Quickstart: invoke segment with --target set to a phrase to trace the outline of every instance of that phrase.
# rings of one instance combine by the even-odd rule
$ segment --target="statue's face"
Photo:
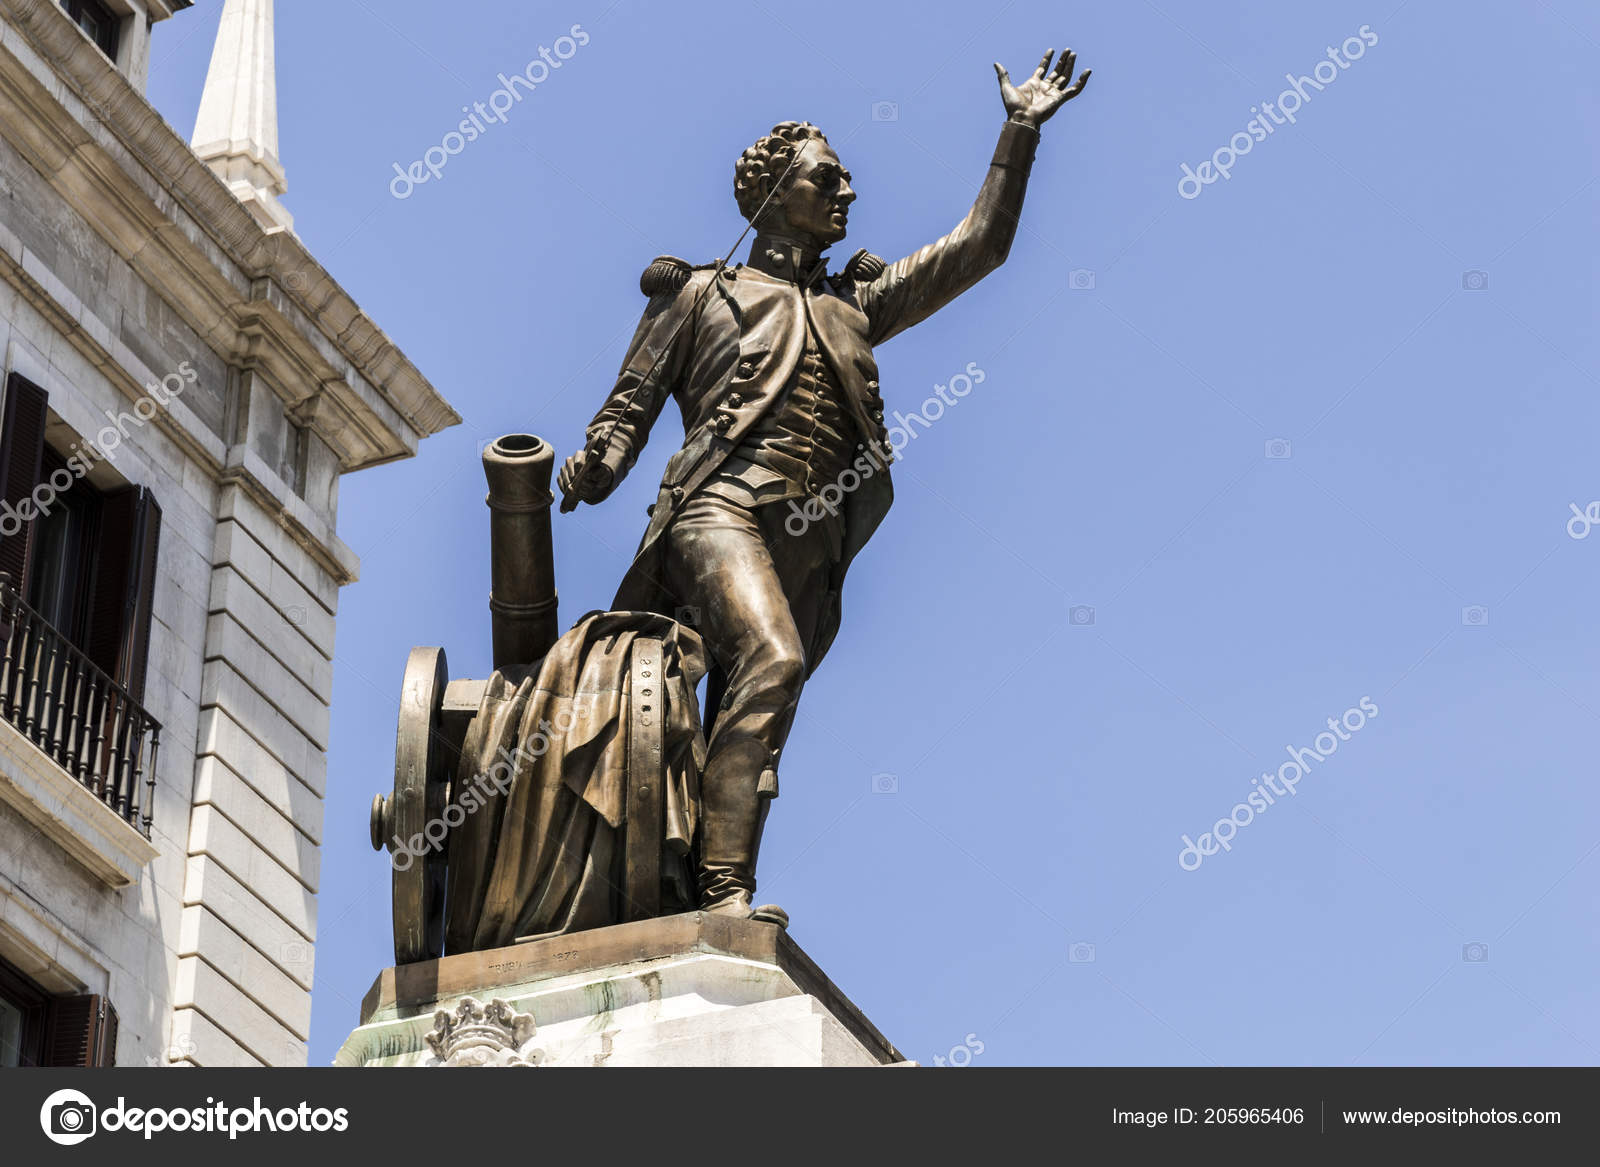
[[[794,168],[776,215],[772,216],[772,227],[783,233],[813,237],[823,248],[841,240],[846,236],[848,209],[857,196],[849,182],[850,176],[831,147],[817,140],[810,140]]]

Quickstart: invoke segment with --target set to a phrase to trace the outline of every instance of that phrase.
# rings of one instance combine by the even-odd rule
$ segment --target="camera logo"
[[[1078,942],[1071,945],[1069,955],[1069,963],[1093,963],[1096,959],[1096,948],[1093,943],[1085,942]]]
[[[280,964],[287,965],[298,965],[311,963],[311,946],[304,941],[288,941],[282,943],[279,948]]]
[[[895,122],[899,120],[900,107],[897,102],[880,101],[871,104],[871,120],[875,122]]]
[[[1095,624],[1095,609],[1088,605],[1075,605],[1069,608],[1068,616],[1070,625],[1076,627],[1087,627]]]
[[[896,775],[891,773],[880,773],[872,776],[869,787],[872,794],[898,794],[898,779]]]
[[[1096,272],[1089,269],[1074,269],[1069,272],[1068,285],[1071,290],[1094,290],[1096,286]]]
[[[1462,280],[1462,286],[1464,290],[1477,291],[1487,290],[1489,283],[1488,273],[1481,270],[1468,270],[1463,273]]]
[[[1268,459],[1273,459],[1277,460],[1288,459],[1292,456],[1292,442],[1286,438],[1272,438],[1265,441],[1264,456]]]
[[[97,1108],[89,1098],[78,1090],[62,1089],[50,1094],[41,1107],[40,1122],[45,1135],[55,1144],[69,1146],[79,1144],[95,1134],[97,1127]]]
[[[1462,961],[1470,963],[1483,963],[1489,961],[1489,949],[1487,944],[1479,942],[1470,942],[1463,945]]]
[[[1489,621],[1489,612],[1487,608],[1481,605],[1472,605],[1462,608],[1462,624],[1471,627],[1479,627],[1486,626]]]

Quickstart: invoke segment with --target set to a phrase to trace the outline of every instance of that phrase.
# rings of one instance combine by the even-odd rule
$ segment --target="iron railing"
[[[21,599],[8,575],[0,572],[0,715],[78,782],[148,838],[150,834],[160,725],[133,696]]]

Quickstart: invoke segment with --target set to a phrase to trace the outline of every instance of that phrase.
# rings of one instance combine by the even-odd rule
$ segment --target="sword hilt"
[[[583,500],[581,490],[583,484],[603,463],[603,453],[597,444],[586,449],[583,462],[574,477],[571,492],[564,490],[559,509],[560,513],[569,513],[575,510],[579,504]]]

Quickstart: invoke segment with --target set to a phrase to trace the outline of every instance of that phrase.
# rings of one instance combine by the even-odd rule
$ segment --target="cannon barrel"
[[[493,661],[496,670],[509,665],[530,664],[544,657],[559,636],[550,511],[554,499],[550,486],[555,456],[550,446],[534,435],[508,434],[487,446],[482,456],[489,489],[486,499],[490,511],[491,590],[490,601]]]

